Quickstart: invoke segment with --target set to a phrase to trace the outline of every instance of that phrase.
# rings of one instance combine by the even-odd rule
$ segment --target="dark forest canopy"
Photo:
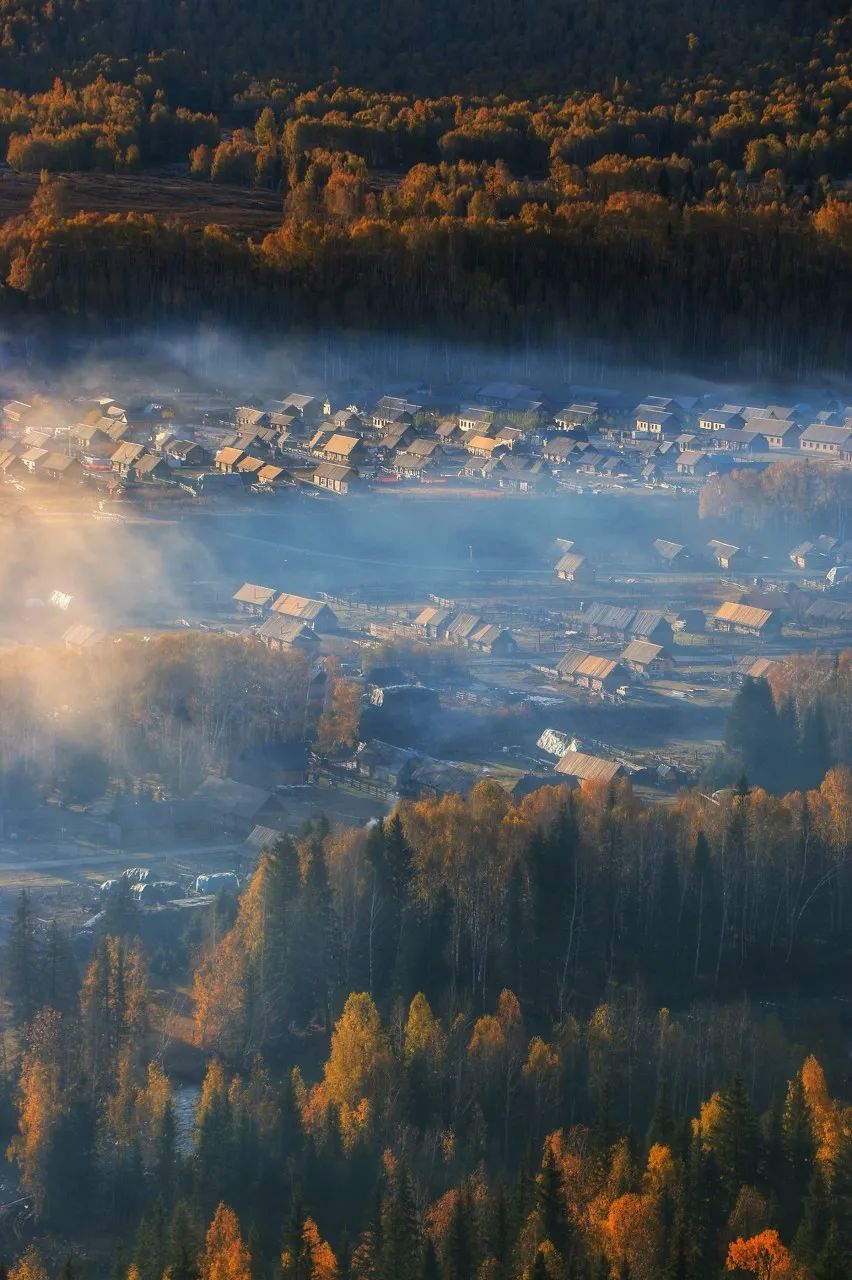
[[[0,5],[0,152],[19,175],[92,171],[118,175],[109,188],[66,203],[62,186],[38,190],[28,215],[20,198],[0,230],[0,266],[7,303],[105,320],[213,317],[276,327],[337,325],[359,329],[391,327],[514,342],[605,343],[616,357],[794,377],[849,364],[852,209],[846,184],[852,168],[851,19],[827,4],[673,4],[535,4],[366,8],[337,5]],[[164,164],[210,187],[209,216],[199,224],[199,191],[161,191],[157,218],[135,216],[142,198],[132,183],[140,170],[162,175]],[[274,222],[253,220],[252,188],[281,195],[281,225]],[[220,227],[218,197],[244,214]]]
[[[369,87],[443,92],[471,88],[486,92],[560,90],[579,86],[610,87],[614,77],[652,83],[679,74],[756,78],[770,65],[789,70],[806,64],[818,45],[821,31],[846,10],[835,0],[811,0],[805,5],[788,0],[688,0],[472,0],[461,6],[450,0],[408,0],[405,4],[343,0],[187,0],[179,5],[156,0],[90,0],[82,5],[71,0],[3,0],[0,81],[20,88],[46,87],[60,66],[90,80],[96,72],[128,76],[145,66],[173,87],[191,83],[190,95],[200,105],[216,105],[229,76],[285,76],[307,83],[338,76]]]

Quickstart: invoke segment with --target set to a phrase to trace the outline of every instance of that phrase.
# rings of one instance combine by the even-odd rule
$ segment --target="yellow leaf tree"
[[[238,1219],[232,1209],[220,1202],[208,1229],[200,1262],[201,1280],[251,1280],[251,1255],[241,1236]]]

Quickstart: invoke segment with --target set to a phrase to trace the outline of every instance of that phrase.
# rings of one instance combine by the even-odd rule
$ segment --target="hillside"
[[[473,0],[461,7],[451,0],[412,0],[400,5],[382,0],[293,0],[285,5],[275,0],[187,0],[179,5],[157,0],[50,1],[3,0],[0,72],[4,84],[28,90],[48,87],[60,67],[88,80],[101,71],[111,78],[129,78],[141,66],[189,105],[217,106],[229,76],[293,79],[306,85],[332,77],[374,88],[439,93],[462,91],[529,93],[611,87],[614,78],[652,85],[676,76],[754,79],[768,69],[787,71],[806,65],[819,44],[819,34],[846,11],[837,0],[812,0],[805,6],[789,0],[648,0],[640,5],[630,0]]]
[[[849,362],[852,233],[852,20],[831,0],[800,6],[752,0],[707,4],[507,3],[380,5],[257,3],[34,4],[5,0],[0,55],[0,154],[12,171],[0,181],[0,269],[6,306],[69,313],[108,323],[209,316],[278,327],[295,323],[445,331],[488,340],[606,344],[619,357],[733,373],[804,376]],[[34,178],[50,173],[66,176],[42,190]]]

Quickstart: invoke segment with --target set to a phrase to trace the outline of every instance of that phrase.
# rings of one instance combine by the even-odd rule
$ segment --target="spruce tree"
[[[568,1223],[565,1211],[561,1174],[552,1149],[546,1146],[535,1188],[536,1207],[545,1235],[564,1258],[568,1256]]]
[[[809,1265],[814,1265],[822,1250],[831,1224],[831,1215],[825,1180],[821,1170],[817,1167],[813,1172],[804,1202],[799,1226],[794,1238],[794,1251],[797,1257]]]
[[[385,1280],[416,1280],[419,1273],[420,1249],[420,1233],[410,1176],[405,1166],[401,1165],[397,1171],[392,1186],[383,1204],[380,1276]]]
[[[472,1280],[474,1273],[474,1253],[471,1222],[471,1210],[468,1198],[464,1192],[460,1192],[456,1197],[450,1221],[444,1250],[443,1269],[445,1280]]]
[[[812,1118],[805,1096],[801,1078],[798,1072],[788,1084],[781,1122],[781,1138],[784,1162],[781,1194],[783,1209],[787,1217],[790,1231],[794,1230],[802,1211],[802,1203],[806,1194],[813,1190],[813,1176],[816,1151],[812,1128]]]
[[[422,1257],[420,1271],[420,1280],[442,1280],[440,1267],[437,1254],[431,1238],[427,1238]]]
[[[830,736],[824,709],[821,701],[817,700],[806,710],[802,725],[800,748],[801,769],[798,784],[803,789],[807,787],[818,787],[833,763]]]
[[[729,1085],[720,1095],[720,1118],[713,1136],[713,1147],[723,1183],[732,1198],[742,1185],[755,1183],[760,1159],[760,1145],[758,1127],[743,1078],[738,1072]]]
[[[648,1151],[654,1144],[661,1144],[672,1148],[674,1140],[674,1122],[672,1114],[668,1082],[663,1078],[658,1087],[651,1119],[646,1136],[646,1146]]]
[[[35,917],[28,892],[24,888],[20,893],[16,909],[12,918],[4,956],[4,974],[6,995],[11,1005],[14,1021],[20,1026],[30,1022],[42,1002],[39,977],[41,970],[39,941],[37,937]]]
[[[823,1245],[814,1263],[812,1271],[813,1280],[848,1280],[852,1269],[852,1248],[848,1237],[843,1237],[836,1221],[832,1221],[825,1237]]]

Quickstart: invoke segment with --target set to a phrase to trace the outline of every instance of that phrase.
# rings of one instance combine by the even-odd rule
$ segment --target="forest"
[[[32,1212],[27,1245],[0,1232],[4,1262],[14,1280],[109,1275],[119,1280],[398,1280],[532,1280],[750,1277],[839,1280],[848,1275],[852,1237],[852,1108],[843,1095],[845,1050],[837,1014],[813,993],[842,989],[849,949],[850,769],[837,765],[814,789],[774,797],[744,781],[714,803],[692,791],[669,807],[639,803],[626,783],[542,789],[516,804],[495,784],[483,781],[468,797],[402,803],[388,820],[360,830],[331,829],[321,820],[267,848],[237,902],[224,896],[153,982],[129,891],[112,897],[79,979],[62,929],[38,921],[25,891],[15,911],[2,963],[10,1023],[0,1085],[0,1122]],[[204,1079],[191,1133],[180,1135],[162,1056],[162,982],[191,986]]]
[[[796,656],[776,664],[770,680],[746,681],[730,707],[723,765],[736,780],[710,795],[704,784],[665,804],[640,801],[627,782],[541,788],[518,803],[492,781],[481,781],[467,798],[403,800],[386,820],[351,829],[316,820],[266,846],[239,894],[225,893],[169,940],[142,941],[141,907],[124,880],[109,898],[89,940],[71,937],[22,891],[11,919],[0,964],[4,1010],[0,1082],[0,1131],[27,1211],[0,1217],[0,1266],[16,1280],[398,1280],[712,1280],[727,1273],[766,1280],[843,1280],[852,1259],[852,1108],[848,1096],[848,1016],[835,995],[845,990],[850,944],[852,663],[849,654]],[[189,632],[151,642],[115,637],[95,655],[19,648],[0,664],[0,774],[5,804],[85,803],[108,790],[155,785],[180,795],[247,746],[304,731],[307,664],[224,637]],[[357,702],[333,661],[314,731],[318,750],[332,753],[357,733]],[[179,1123],[168,1049],[175,1001],[186,1001],[185,1049],[201,1091],[189,1125]]]
[[[0,148],[11,168],[44,176],[31,209],[0,227],[0,261],[7,308],[68,313],[98,322],[218,316],[256,326],[405,327],[507,340],[597,343],[648,361],[676,360],[708,368],[799,376],[848,362],[852,210],[846,185],[852,163],[850,17],[809,4],[806,29],[795,5],[708,5],[683,32],[684,8],[659,0],[653,5],[518,5],[468,10],[456,30],[473,47],[455,62],[445,55],[455,22],[448,12],[409,6],[389,16],[333,5],[336,37],[359,24],[340,60],[317,31],[327,7],[307,5],[293,20],[298,40],[280,41],[274,14],[259,40],[260,9],[217,14],[208,41],[176,42],[198,6],[134,7],[134,23],[113,6],[51,6],[54,22],[36,5],[6,4],[1,58],[14,60],[0,95]],[[167,217],[65,211],[60,174],[67,171],[172,172],[174,167],[198,181],[242,187],[281,193],[281,227],[259,240],[212,222],[200,231]],[[382,40],[398,41],[415,29],[416,59],[381,58]],[[492,42],[518,74],[494,75]],[[57,80],[40,69],[53,50],[65,71]],[[739,27],[751,34],[737,44],[730,33]]]
[[[57,647],[19,648],[5,653],[0,661],[0,797],[5,805],[23,809],[53,794],[66,803],[87,803],[111,789],[131,792],[143,776],[179,795],[191,792],[209,772],[222,771],[246,748],[304,736],[308,665],[303,654],[273,655],[261,646],[200,632],[160,636],[151,642],[139,637],[119,635],[90,653],[77,653]],[[337,681],[332,674],[328,689],[329,709],[322,728],[334,734],[338,720],[331,706]]]

